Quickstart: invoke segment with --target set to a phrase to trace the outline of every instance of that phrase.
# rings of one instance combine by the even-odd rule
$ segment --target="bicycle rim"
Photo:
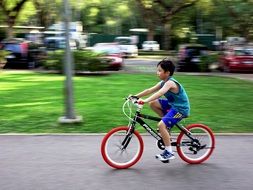
[[[199,151],[192,143],[194,143],[182,132],[181,132],[177,139],[177,148],[178,154],[182,160],[183,160],[188,163],[193,164],[198,164],[203,162],[208,159],[211,155],[214,149],[215,145],[215,140],[214,135],[210,128],[204,125],[200,124],[193,124],[191,125],[186,127],[191,133],[193,138],[197,139],[200,143],[201,147]]]
[[[131,140],[126,148],[127,149],[122,150],[122,143],[125,137],[128,130],[128,127],[117,127],[112,130],[106,134],[106,135],[103,139],[101,146],[101,150],[102,156],[105,162],[112,167],[119,169],[125,169],[130,167],[137,163],[138,161],[141,157],[143,152],[143,148],[144,146],[142,138],[138,132],[136,130],[132,135],[132,136]]]

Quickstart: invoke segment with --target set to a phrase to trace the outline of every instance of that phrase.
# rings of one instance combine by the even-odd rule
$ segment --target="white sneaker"
[[[166,161],[170,160],[175,159],[175,158],[174,154],[166,150],[163,150],[165,151],[161,154],[159,154],[155,156],[156,158],[157,159],[161,161]]]

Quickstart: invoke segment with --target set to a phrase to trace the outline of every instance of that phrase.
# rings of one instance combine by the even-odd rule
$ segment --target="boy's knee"
[[[149,106],[152,108],[156,107],[156,103],[157,104],[155,100],[149,102]]]
[[[165,123],[161,120],[158,124],[158,128],[161,129],[166,128],[166,127]]]

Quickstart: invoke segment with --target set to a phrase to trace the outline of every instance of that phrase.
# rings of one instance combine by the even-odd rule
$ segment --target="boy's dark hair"
[[[164,58],[166,59],[164,59],[157,64],[157,67],[160,65],[162,69],[166,72],[168,71],[170,72],[170,76],[171,76],[173,75],[175,70],[175,66],[173,62],[171,60]]]

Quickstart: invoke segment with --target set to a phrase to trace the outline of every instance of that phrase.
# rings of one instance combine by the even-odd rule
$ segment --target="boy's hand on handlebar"
[[[139,98],[137,101],[138,104],[143,105],[145,104],[145,101],[143,99]]]
[[[126,99],[126,100],[130,101],[139,108],[141,109],[143,106],[145,102],[144,100],[138,97],[133,95],[129,95]]]
[[[129,98],[132,99],[138,99],[136,100],[140,99],[138,97],[133,95],[129,95]]]
[[[133,95],[130,95],[126,98],[132,101],[137,101],[139,98],[138,97]]]
[[[133,95],[130,95],[126,98],[128,99],[134,103],[134,104],[143,105],[144,105],[145,101],[143,99],[139,98],[138,97]]]

